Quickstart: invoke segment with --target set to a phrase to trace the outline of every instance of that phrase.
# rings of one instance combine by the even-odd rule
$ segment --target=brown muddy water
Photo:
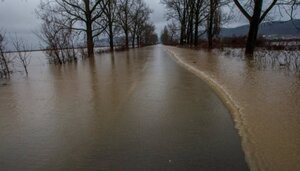
[[[240,138],[228,111],[221,101],[208,85],[198,78],[175,63],[164,50],[163,46],[154,46],[145,48],[97,56],[92,60],[81,61],[76,64],[70,64],[63,66],[48,65],[44,55],[40,52],[33,53],[32,61],[29,67],[29,77],[25,78],[21,75],[15,74],[12,79],[0,87],[0,170],[230,170],[248,170],[240,143]]]
[[[263,55],[267,53],[262,52],[254,62],[248,62],[241,57],[232,57],[237,55],[237,50],[233,50],[227,56],[222,52],[214,52],[210,53],[202,51],[183,49],[172,47],[167,47],[170,53],[186,67],[199,76],[205,79],[218,90],[220,90],[220,96],[225,96],[224,99],[232,100],[237,111],[232,113],[235,121],[235,125],[238,130],[242,140],[242,145],[246,155],[247,162],[251,170],[282,171],[296,171],[300,170],[300,71],[296,69],[299,64],[292,62],[300,59],[296,52],[267,52],[275,57],[270,58]],[[284,67],[281,61],[285,62]]]

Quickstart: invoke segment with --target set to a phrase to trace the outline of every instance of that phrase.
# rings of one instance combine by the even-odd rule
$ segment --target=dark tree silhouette
[[[295,7],[299,5],[300,2],[297,0],[273,0],[269,1],[257,0],[246,1],[238,0],[234,0],[234,2],[243,15],[248,19],[250,26],[247,39],[246,48],[245,54],[251,59],[253,56],[254,51],[256,46],[259,28],[260,24],[263,22],[266,17],[275,6],[278,6],[278,8],[284,8],[289,14],[292,18]],[[290,6],[290,10],[286,10],[286,6]]]
[[[245,52],[247,56],[252,57],[253,55],[256,44],[258,33],[260,23],[262,22],[270,10],[274,7],[277,2],[277,0],[273,0],[273,1],[269,6],[263,13],[263,11],[262,6],[263,8],[263,0],[256,0],[250,5],[253,5],[253,12],[252,16],[249,12],[246,11],[246,7],[242,5],[239,1],[240,0],[234,0],[234,2],[241,12],[248,20],[250,24],[250,28],[248,34],[246,46],[246,50]]]
[[[62,29],[69,29],[85,33],[86,40],[86,44],[88,52],[88,56],[94,56],[94,39],[104,32],[105,28],[105,24],[104,26],[101,19],[103,17],[104,11],[109,1],[107,0],[56,0],[52,1],[49,0],[41,2],[39,13],[42,13],[50,10],[56,17],[60,19],[61,22],[56,24],[60,24]]]
[[[56,50],[62,49],[59,42],[60,37],[76,36],[80,38],[85,38],[88,56],[93,56],[94,52],[95,40],[101,40],[100,36],[104,32],[109,38],[110,51],[114,50],[115,42],[114,38],[117,36],[121,39],[124,34],[125,40],[125,46],[127,50],[131,39],[132,46],[135,47],[136,40],[139,45],[140,45],[142,33],[149,20],[149,16],[152,12],[146,4],[144,0],[42,0],[39,8],[37,11],[38,16],[43,20],[42,33],[43,36],[39,36],[47,44],[51,46],[47,47],[51,49],[53,53],[55,48]],[[60,58],[57,63],[63,63],[64,60]],[[120,35],[115,35],[121,31],[121,30],[124,32]],[[54,56],[58,56],[59,53],[54,53]],[[68,36],[63,36],[65,32]],[[67,42],[66,45],[70,45]]]
[[[132,22],[131,14],[131,10],[134,5],[134,0],[118,0],[117,5],[117,13],[118,23],[124,32],[125,36],[125,48],[128,49],[129,49],[129,39],[130,29]]]
[[[27,45],[22,38],[20,38],[16,36],[14,40],[13,41],[13,45],[15,49],[16,53],[16,58],[18,63],[20,63],[22,67],[23,67],[26,74],[27,77],[29,73],[28,70],[28,65],[30,64],[31,58],[31,52],[29,51],[29,47],[27,47]]]
[[[143,27],[146,24],[150,17],[150,15],[152,12],[148,6],[141,0],[136,0],[134,4],[133,9],[131,9],[132,27],[130,30],[131,31],[131,35],[132,41],[131,41],[133,49],[135,46],[136,39],[140,39]],[[139,41],[137,44],[139,45]]]
[[[220,0],[209,0],[209,10],[207,22],[207,34],[208,44],[208,48],[211,49],[213,48],[213,40],[215,36],[219,34],[220,30],[221,17],[220,6]]]
[[[222,20],[221,15],[222,10],[221,8],[228,3],[227,0],[207,0],[209,1],[203,0],[161,0],[162,4],[166,5],[167,11],[167,20],[174,20],[179,23],[180,37],[180,44],[183,45],[187,44],[190,46],[199,46],[199,40],[200,36],[204,34],[203,29],[207,34],[207,38],[209,43],[209,48],[212,48],[213,44],[213,39],[217,37],[219,33]]]
[[[113,51],[114,49],[114,36],[115,32],[114,31],[117,26],[116,27],[117,23],[116,13],[117,7],[117,0],[108,0],[108,4],[107,5],[105,9],[104,7],[104,19],[107,24],[107,29],[105,30],[109,38],[110,51]]]
[[[0,78],[9,78],[10,76],[10,69],[8,64],[9,62],[7,54],[5,52],[5,45],[4,40],[5,42],[5,37],[3,33],[0,32]]]

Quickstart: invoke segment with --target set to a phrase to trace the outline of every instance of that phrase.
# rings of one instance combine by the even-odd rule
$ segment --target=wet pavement
[[[64,66],[48,65],[41,52],[33,53],[33,60],[30,66],[30,78],[19,77],[12,80],[5,86],[0,86],[0,168],[4,170],[230,170],[248,170],[241,147],[238,132],[235,128],[230,114],[221,101],[208,85],[197,77],[175,63],[161,45],[145,48],[96,56],[94,60],[87,60]]]

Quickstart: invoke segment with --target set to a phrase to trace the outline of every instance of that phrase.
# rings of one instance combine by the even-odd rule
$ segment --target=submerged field
[[[255,61],[250,62],[244,59],[239,51],[242,50],[228,50],[224,52],[216,51],[211,53],[200,51],[171,47],[167,47],[168,51],[174,56],[176,60],[185,67],[199,76],[213,86],[218,93],[223,99],[224,103],[230,108],[237,128],[242,139],[242,145],[245,152],[248,164],[252,170],[279,170],[283,171],[296,170],[300,170],[300,104],[300,87],[299,56],[296,52],[259,52]]]

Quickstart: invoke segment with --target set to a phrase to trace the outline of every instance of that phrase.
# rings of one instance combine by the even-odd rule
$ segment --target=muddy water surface
[[[156,46],[112,54],[97,55],[94,60],[87,60],[63,66],[48,65],[42,53],[38,52],[33,54],[29,77],[25,79],[22,75],[14,74],[13,78],[0,88],[0,170],[164,170],[248,170],[240,144],[240,140],[229,113],[218,97],[204,82],[175,63],[160,46]]]
[[[201,72],[217,83],[234,102],[240,111],[234,116],[236,126],[240,131],[243,147],[247,155],[247,160],[252,170],[262,170],[273,171],[278,170],[283,171],[300,170],[300,73],[297,71],[291,71],[280,67],[275,69],[271,67],[259,67],[262,65],[246,61],[240,58],[235,58],[223,56],[218,53],[208,53],[206,52],[168,47],[168,49],[189,66]]]

